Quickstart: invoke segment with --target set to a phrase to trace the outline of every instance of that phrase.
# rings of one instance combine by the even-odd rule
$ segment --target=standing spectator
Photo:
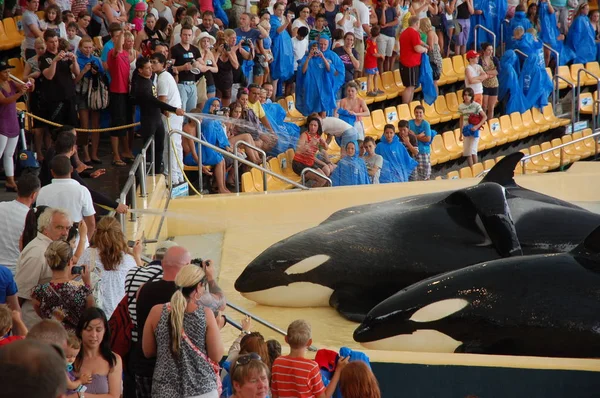
[[[270,21],[271,27],[270,34],[273,44],[272,48],[274,60],[270,67],[272,81],[275,88],[274,99],[278,89],[279,80],[283,83],[293,76],[294,67],[293,66],[293,54],[291,38],[287,30],[292,20],[293,14],[284,16],[285,7],[284,3],[279,2],[274,5],[274,15],[271,16]]]
[[[515,49],[515,31],[518,27],[522,27],[524,32],[532,27],[531,23],[527,17],[525,10],[525,5],[519,4],[516,8],[515,14],[511,20],[505,33],[507,40],[507,45],[508,49]]]
[[[481,47],[483,55],[480,59],[480,64],[489,78],[482,82],[483,88],[483,101],[482,106],[487,115],[488,121],[494,117],[494,111],[498,98],[498,91],[499,83],[498,79],[499,61],[493,54],[494,49],[492,45],[488,43],[483,43]]]
[[[345,68],[345,84],[347,84],[353,80],[354,80],[355,71],[360,71],[360,63],[359,58],[361,58],[357,50],[354,48],[356,43],[355,34],[351,32],[349,32],[344,35],[344,47],[339,47],[333,50],[340,58]]]
[[[106,216],[101,218],[91,241],[92,245],[86,249],[79,260],[77,265],[86,265],[92,276],[92,287],[95,291],[96,305],[104,311],[109,318],[125,294],[125,278],[130,270],[142,265],[141,255],[142,247],[138,240],[130,254],[124,234],[118,221],[113,217]],[[96,277],[98,287],[94,282],[94,273]]]
[[[461,137],[460,138],[463,142],[463,154],[467,159],[468,165],[471,166],[477,162],[477,152],[479,136],[479,130],[487,118],[487,117],[480,104],[474,101],[474,94],[473,89],[466,87],[463,92],[463,103],[459,104],[458,111],[461,113],[460,124]]]
[[[150,49],[149,43],[154,39],[160,40],[162,43],[167,37],[163,37],[158,29],[156,29],[156,24],[157,20],[155,16],[151,13],[146,16],[145,23],[143,29],[136,35],[134,43],[134,48],[145,56],[149,53]]]
[[[20,253],[19,241],[24,229],[26,216],[29,210],[36,199],[40,188],[40,181],[34,174],[22,174],[17,183],[17,198],[12,201],[4,201],[0,202],[0,264],[8,268],[13,276],[15,274],[17,261]],[[2,290],[0,288],[0,295]]]
[[[365,152],[363,156],[363,159],[367,167],[367,170],[372,184],[379,184],[379,179],[382,167],[383,167],[383,157],[375,153],[376,146],[375,141],[373,137],[367,136],[364,140],[363,146]]]
[[[309,46],[309,42],[306,38],[307,34],[307,27],[302,26],[297,29],[296,35],[292,38],[292,42],[294,57],[294,73],[297,73],[299,61],[304,58],[307,52]],[[292,90],[294,87],[295,78],[293,76],[287,83],[286,90],[286,94],[291,94]]]
[[[73,264],[73,252],[69,244],[63,241],[53,241],[48,247],[45,253],[46,262],[52,273],[52,279],[47,283],[38,285],[33,291],[32,296],[33,306],[37,314],[43,319],[54,319],[60,322],[68,332],[75,332],[81,316],[85,309],[94,306],[94,301],[90,287],[90,275],[87,267],[83,267],[81,273],[83,284],[74,281],[72,272]]]
[[[371,26],[370,21],[370,17],[372,6],[370,0],[353,0],[353,6],[356,11],[356,15],[359,21],[359,26],[354,29],[355,40],[354,47],[358,55],[359,65],[355,71],[355,77],[360,77],[362,74],[364,62],[365,48],[364,40],[370,36],[370,32]]]
[[[466,46],[469,39],[470,29],[470,18],[475,12],[473,4],[473,0],[458,0],[456,4],[457,13],[456,15],[456,19],[461,28],[461,32],[455,37],[456,42],[455,49],[455,54],[460,55],[465,54],[466,50]]]
[[[156,95],[156,90],[151,79],[152,75],[152,66],[147,58],[139,58],[136,63],[137,72],[139,77],[136,81],[132,88],[134,100],[140,107],[141,130],[145,141],[154,136],[155,144],[155,159],[158,173],[162,172],[163,154],[165,135],[164,126],[161,119],[161,111],[173,112],[182,117],[185,113],[182,109],[173,107],[166,103],[159,100]]]
[[[199,48],[201,56],[200,63],[202,68],[206,68],[203,75],[205,82],[207,99],[215,96],[216,89],[215,84],[214,74],[218,72],[217,61],[212,49],[216,43],[216,39],[207,32],[201,32],[198,38]],[[198,102],[198,107],[203,106],[203,103]]]
[[[128,16],[125,10],[125,6],[121,0],[106,0],[101,3],[101,8],[104,15],[104,20],[106,25],[111,25],[109,24],[116,23],[123,24],[128,23]]]
[[[310,15],[310,8],[307,6],[305,6],[300,8],[298,19],[297,17],[292,24],[292,32],[291,36],[292,38],[296,37],[296,33],[300,27],[305,27],[309,32],[310,26],[308,22],[308,18]],[[308,40],[308,34],[304,35],[304,40]]]
[[[34,89],[29,95],[28,110],[33,114],[41,114],[40,108],[39,87],[41,87],[41,72],[39,68],[39,61],[46,51],[46,46],[42,36],[34,40],[35,53],[36,55],[26,60],[23,75],[25,79],[34,79],[34,85],[38,87],[38,90]],[[34,147],[38,161],[43,161],[43,144],[44,138],[50,138],[44,123],[33,119],[31,124],[34,142]]]
[[[177,288],[168,304],[155,305],[150,312],[144,327],[143,346],[144,355],[149,358],[156,356],[161,365],[155,368],[153,377],[152,390],[153,396],[217,396],[218,363],[223,356],[223,347],[218,326],[213,312],[210,308],[199,305],[198,301],[204,294],[204,282],[205,274],[203,268],[192,263],[182,268],[175,278],[175,284]]]
[[[378,65],[379,61],[385,59],[385,56],[378,51],[377,39],[380,34],[380,29],[377,24],[370,29],[370,36],[366,41],[366,51],[364,65],[364,72],[367,76],[367,96],[374,97],[384,93],[382,90],[378,89],[377,84],[378,80],[377,77],[381,74]]]
[[[91,20],[91,17],[87,11],[83,11],[78,14],[77,24],[78,26],[78,32],[77,34],[81,37],[88,36],[92,36],[89,31],[88,28],[90,24]]]
[[[51,242],[58,240],[65,240],[72,225],[67,212],[60,209],[47,208],[40,216],[37,225],[38,232],[36,237],[24,247],[17,262],[15,280],[19,289],[18,296],[22,308],[23,320],[28,329],[41,320],[35,312],[31,298],[33,290],[37,285],[46,283],[50,281],[52,277],[51,269],[46,265],[44,253]]]
[[[217,60],[217,65],[218,71],[214,76],[216,96],[220,98],[223,106],[229,106],[232,97],[233,75],[233,71],[238,69],[240,67],[236,53],[237,52],[236,37],[235,32],[228,28],[217,41],[215,48],[215,56]]]
[[[439,38],[436,32],[431,23],[430,18],[424,18],[420,20],[420,31],[426,34],[427,38],[426,42],[429,49],[429,53],[428,53],[432,70],[433,79],[437,92],[438,87],[437,82],[440,79],[442,70],[442,56],[440,47],[439,42]]]
[[[550,0],[550,4],[557,14],[557,19],[560,32],[564,35],[566,35],[569,27],[568,23],[568,19],[569,11],[567,5],[567,0]]]
[[[378,51],[385,56],[385,59],[379,59],[378,66],[382,73],[392,70],[392,56],[395,44],[396,30],[399,23],[398,15],[395,7],[390,4],[389,0],[384,0],[376,10],[376,13],[379,20],[380,28],[380,34],[377,38]]]
[[[418,180],[424,181],[429,180],[431,173],[430,148],[432,138],[432,134],[429,122],[424,119],[424,107],[420,105],[415,107],[414,112],[415,119],[409,121],[409,130],[416,136],[418,144],[418,154],[415,156],[418,163],[417,170],[417,174]]]
[[[51,162],[51,170],[53,178],[51,184],[45,186],[41,189],[37,198],[37,204],[53,207],[57,207],[61,206],[68,211],[72,222],[77,223],[84,220],[88,228],[88,239],[91,239],[95,229],[95,212],[91,196],[89,190],[71,178],[72,167],[69,157],[61,155],[54,157]]]
[[[171,56],[174,60],[174,69],[178,74],[178,78],[177,85],[181,98],[183,104],[182,109],[188,112],[196,108],[198,96],[196,85],[196,74],[192,72],[192,69],[201,67],[198,61],[201,59],[200,50],[195,46],[191,44],[192,40],[192,26],[184,25],[181,30],[181,42],[171,48]]]
[[[336,29],[342,29],[345,34],[349,32],[354,33],[354,29],[360,27],[360,22],[357,13],[352,4],[352,0],[344,0],[341,5],[340,12],[336,15],[335,19],[336,25],[335,24]]]
[[[413,16],[408,19],[409,26],[401,33],[399,41],[400,43],[400,53],[399,58],[401,79],[405,89],[402,94],[402,102],[408,104],[413,100],[414,90],[419,85],[421,58],[421,54],[427,52],[427,47],[423,45],[418,31],[419,21],[419,17]]]
[[[309,42],[317,39],[320,37],[324,37],[331,38],[332,34],[328,26],[326,26],[327,22],[325,14],[318,14],[314,25],[311,29],[309,33]]]
[[[214,13],[211,11],[204,11],[202,15],[202,23],[199,27],[201,32],[206,32],[216,39],[217,39],[217,34],[219,31],[218,27],[214,24]]]
[[[21,21],[25,37],[25,38],[22,44],[22,49],[24,49],[24,58],[29,59],[36,55],[35,48],[35,38],[43,38],[43,31],[42,24],[36,13],[40,4],[39,0],[27,0],[27,8],[23,13]]]
[[[323,3],[323,12],[326,18],[327,26],[332,33],[336,30],[336,17],[340,9],[340,7],[335,0],[325,0]]]
[[[79,43],[80,43],[82,37],[78,36],[77,34],[78,30],[78,26],[76,22],[72,22],[67,25],[67,39],[69,43],[69,51],[76,52],[79,47]]]
[[[50,121],[61,124],[75,125],[77,122],[75,107],[75,82],[73,76],[78,76],[80,72],[75,56],[72,52],[59,51],[58,44],[59,42],[57,34],[52,30],[48,30],[44,34],[47,50],[40,60],[40,69],[42,73],[42,79],[40,90],[40,101],[42,105],[42,117]]]
[[[465,69],[465,87],[473,89],[474,95],[473,100],[481,105],[483,102],[483,82],[490,78],[479,63],[479,53],[473,50],[467,52],[466,56],[468,63]]]
[[[444,41],[440,41],[443,52],[444,57],[449,56],[450,52],[450,47],[452,39],[454,36],[455,24],[454,17],[454,13],[457,0],[441,0],[439,6],[442,11],[443,9],[443,19],[445,22],[444,28],[445,26],[446,40]]]
[[[345,366],[340,375],[339,383],[341,392],[344,398],[381,398],[381,394],[377,380],[369,367],[365,362],[358,360],[359,361],[354,361]]]
[[[54,4],[50,4],[45,10],[44,15],[45,31],[52,30],[61,38],[67,38],[66,28],[65,24],[61,21],[61,11],[59,7]]]

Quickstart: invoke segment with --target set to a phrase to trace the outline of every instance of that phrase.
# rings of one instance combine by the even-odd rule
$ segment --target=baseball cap
[[[164,240],[166,241],[161,241],[156,244],[155,254],[156,253],[161,253],[164,255],[168,249],[172,247],[179,246],[177,242],[169,240]]]
[[[466,55],[467,60],[469,60],[473,58],[475,58],[479,56],[479,53],[473,50],[471,50],[467,52]]]
[[[8,69],[12,69],[15,68],[14,66],[10,65],[5,61],[0,61],[0,71],[4,71]]]

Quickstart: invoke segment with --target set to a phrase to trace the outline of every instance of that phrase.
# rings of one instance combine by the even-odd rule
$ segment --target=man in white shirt
[[[20,252],[19,244],[20,238],[24,228],[25,220],[28,212],[35,201],[41,186],[40,180],[34,174],[23,174],[19,179],[17,183],[17,200],[0,202],[0,265],[6,266],[14,276],[16,270],[16,265]]]
[[[342,156],[344,156],[347,143],[359,140],[358,133],[354,127],[341,119],[333,117],[325,117],[321,119],[322,131],[328,135],[327,140],[328,145],[331,141],[332,137],[335,137],[337,142],[341,149]]]
[[[336,25],[332,31],[332,35],[335,29],[343,29],[344,34],[350,32],[354,33],[355,28],[359,28],[361,25],[358,19],[357,11],[352,6],[352,0],[345,0],[340,7],[340,12],[336,15],[335,19]]]
[[[166,66],[166,57],[160,53],[154,53],[151,57],[151,62],[153,71],[157,76],[157,80],[156,84],[158,99],[176,108],[182,108],[182,100],[175,80],[173,76],[165,70]],[[170,164],[165,166],[165,175],[170,171],[173,185],[177,185],[184,182],[183,173],[179,166],[177,158],[183,162],[183,152],[181,135],[175,134],[170,138],[175,147],[175,152],[167,135],[165,135],[165,144],[164,148],[163,159],[167,160],[167,151],[171,152],[171,160]],[[168,116],[163,114],[162,119],[165,126],[165,131],[176,130],[182,130],[183,126],[183,117],[179,116],[174,113],[168,113]]]
[[[70,159],[66,156],[62,155],[58,155],[53,158],[50,164],[53,178],[52,183],[43,187],[40,191],[37,200],[37,205],[44,205],[57,208],[64,208],[68,213],[72,222],[77,223],[84,220],[88,228],[88,240],[90,240],[95,230],[95,211],[89,190],[74,180],[70,178],[72,170]]]
[[[65,240],[72,225],[68,212],[64,210],[53,208],[47,208],[40,216],[38,220],[38,231],[37,235],[22,251],[17,262],[15,280],[17,284],[19,301],[22,309],[22,315],[23,321],[27,327],[29,329],[42,319],[36,313],[31,302],[31,295],[35,287],[40,284],[48,283],[52,277],[52,271],[46,264],[44,255],[47,248],[51,242],[58,240]]]

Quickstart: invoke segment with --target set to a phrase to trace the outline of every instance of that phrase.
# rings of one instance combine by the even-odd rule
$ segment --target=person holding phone
[[[75,332],[81,315],[86,308],[93,307],[95,303],[90,286],[90,274],[85,266],[75,267],[73,260],[73,251],[68,242],[59,240],[51,243],[45,251],[46,262],[52,272],[52,279],[47,283],[41,284],[35,287],[32,294],[32,302],[34,310],[43,319],[53,319],[61,323],[67,331]],[[82,283],[73,279],[80,274]]]

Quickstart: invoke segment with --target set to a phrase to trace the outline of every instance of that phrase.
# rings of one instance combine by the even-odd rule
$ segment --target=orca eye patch
[[[318,254],[320,255],[315,255],[302,260],[285,270],[286,275],[302,274],[306,273],[318,267],[330,259],[330,256],[322,254]]]
[[[430,322],[439,320],[458,312],[464,308],[470,303],[466,300],[457,298],[448,299],[435,302],[424,307],[418,310],[411,316],[410,320],[416,322]]]

